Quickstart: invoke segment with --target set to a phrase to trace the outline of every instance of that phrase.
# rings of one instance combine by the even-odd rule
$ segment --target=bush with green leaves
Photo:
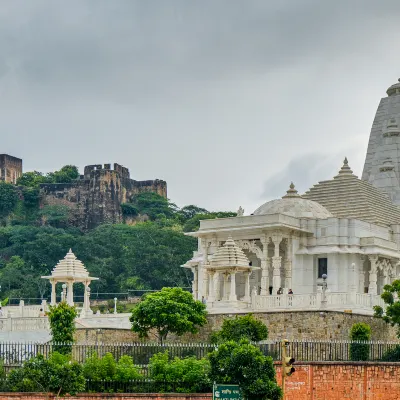
[[[252,342],[257,342],[268,338],[268,328],[263,322],[257,319],[252,314],[248,314],[244,316],[237,316],[234,318],[228,318],[224,320],[220,330],[212,334],[211,339],[212,343],[219,343],[231,340],[238,341],[241,339],[247,339]]]
[[[131,380],[142,379],[143,377],[140,373],[138,367],[134,365],[132,357],[125,355],[121,357],[118,361],[115,361],[114,356],[110,353],[106,353],[103,357],[99,357],[97,353],[94,353],[86,359],[83,365],[83,373],[86,379],[90,379],[95,381],[102,380],[113,380],[121,382],[127,382]]]
[[[76,329],[75,324],[75,319],[77,316],[77,311],[75,307],[68,305],[65,301],[53,306],[48,307],[50,310],[48,314],[53,343],[56,343],[53,349],[63,354],[67,354],[71,352],[72,348],[71,344],[74,342],[74,333]]]
[[[223,384],[238,384],[244,396],[248,400],[278,400],[282,398],[282,391],[276,381],[275,369],[272,358],[268,356],[264,356],[260,350],[251,344],[248,340],[243,339],[238,342],[234,341],[228,341],[219,345],[217,349],[209,354],[209,358],[211,369],[210,376],[211,380]]]
[[[82,372],[82,366],[79,364],[70,360],[70,357],[54,352],[50,356],[47,360],[41,355],[32,358],[24,363],[21,368],[14,369],[9,374],[7,378],[7,386],[14,392],[39,392],[52,393],[58,396],[69,394],[73,395],[79,392],[85,391],[85,379]]]
[[[149,364],[149,368],[150,378],[157,384],[162,384],[166,391],[173,390],[180,393],[190,393],[203,392],[207,390],[211,390],[212,383],[209,377],[210,365],[208,359],[201,359],[199,360],[195,357],[187,357],[182,359],[177,357],[170,359],[168,351],[152,355]]]
[[[351,343],[350,348],[350,359],[353,361],[365,361],[369,359],[370,344],[361,342],[368,342],[371,338],[371,328],[368,324],[362,323],[356,323],[351,327],[350,334],[350,340],[357,343]]]
[[[17,190],[13,184],[7,183],[3,181],[0,181],[0,218],[4,218],[8,216],[12,212],[16,206],[19,198]]]
[[[145,295],[142,301],[133,308],[130,320],[132,324],[132,330],[138,333],[141,338],[147,338],[152,331],[162,345],[170,332],[180,336],[186,333],[197,333],[199,328],[207,323],[206,315],[207,315],[206,307],[202,302],[195,300],[190,292],[185,291],[181,288],[164,288],[160,291]]]

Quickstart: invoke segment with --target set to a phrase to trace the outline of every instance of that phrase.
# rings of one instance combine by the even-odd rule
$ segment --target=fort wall
[[[23,168],[23,164],[22,159],[4,154],[0,154],[0,180],[3,181],[14,184],[16,184],[17,179],[22,175]]]
[[[121,204],[129,201],[132,196],[144,192],[153,192],[165,197],[167,196],[167,185],[165,181],[158,180],[137,181],[130,179],[130,174],[128,169],[116,163],[111,168],[111,164],[105,164],[89,165],[84,168],[84,174],[78,179],[70,183],[64,184],[45,184],[41,185],[41,206],[48,205],[64,205],[69,207],[71,211],[71,219],[75,225],[85,230],[91,229],[103,223],[108,223],[113,224],[122,222]]]

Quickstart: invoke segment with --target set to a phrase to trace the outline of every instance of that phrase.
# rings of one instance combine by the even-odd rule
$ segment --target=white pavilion
[[[62,300],[67,302],[70,305],[74,305],[74,300],[73,287],[74,283],[82,283],[84,286],[84,301],[83,308],[81,312],[81,317],[93,314],[90,308],[90,285],[91,281],[100,279],[94,277],[90,277],[88,272],[84,265],[75,255],[71,248],[64,259],[60,260],[52,272],[50,276],[42,276],[43,279],[49,279],[52,286],[51,297],[51,305],[56,305],[56,283],[64,283],[63,292],[61,295]]]
[[[332,310],[372,314],[372,305],[383,304],[380,295],[384,285],[398,277],[400,256],[400,207],[394,205],[387,195],[367,181],[361,180],[354,175],[346,159],[337,176],[330,180],[318,183],[302,196],[297,193],[293,184],[281,199],[269,201],[259,207],[250,215],[244,216],[241,208],[237,217],[201,221],[199,231],[187,234],[198,238],[198,252],[183,266],[193,271],[193,296],[200,300],[205,299],[210,312],[267,311],[288,309],[301,310],[326,308]]]

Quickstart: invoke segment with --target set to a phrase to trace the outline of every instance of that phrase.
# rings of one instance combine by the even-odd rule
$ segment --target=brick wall
[[[296,373],[286,379],[286,387],[285,400],[341,400],[345,399],[358,400],[376,400],[380,399],[391,400],[396,400],[400,399],[400,365],[385,363],[306,363],[308,364],[295,365]],[[277,365],[277,375],[278,383],[281,383],[280,367]]]

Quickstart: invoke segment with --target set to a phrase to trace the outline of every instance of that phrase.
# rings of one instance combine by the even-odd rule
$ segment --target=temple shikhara
[[[193,294],[195,298],[205,301],[210,312],[221,313],[227,312],[324,309],[372,314],[372,306],[384,304],[380,296],[384,286],[399,277],[400,267],[400,134],[400,83],[396,83],[387,90],[387,96],[381,100],[372,126],[362,180],[352,172],[346,157],[336,176],[331,179],[317,183],[304,194],[299,194],[292,182],[282,198],[266,202],[249,215],[245,215],[240,207],[237,217],[201,221],[200,230],[188,234],[198,238],[198,252],[183,266],[193,271]]]

